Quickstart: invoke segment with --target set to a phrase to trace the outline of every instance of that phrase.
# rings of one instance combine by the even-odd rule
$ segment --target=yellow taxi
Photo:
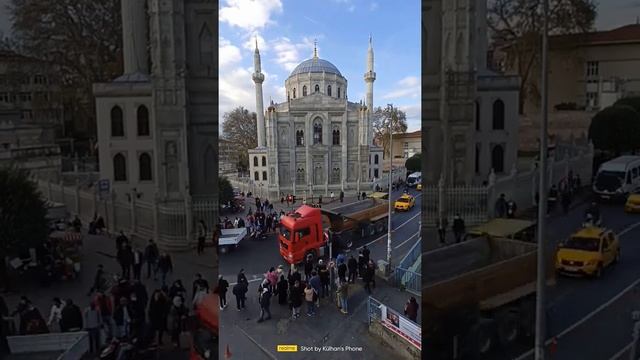
[[[559,245],[556,255],[556,270],[561,274],[573,276],[587,275],[589,276],[600,277],[604,269],[610,265],[618,262],[620,258],[620,247],[618,237],[610,230],[597,227],[586,227],[577,232]]]
[[[421,189],[422,191],[422,183],[418,183],[416,186],[416,190],[420,191]]]
[[[628,213],[633,213],[640,212],[640,191],[636,191],[628,196],[624,207],[624,211]]]
[[[411,209],[415,204],[415,198],[412,196],[408,194],[404,194],[394,202],[394,209],[397,211],[407,211]]]

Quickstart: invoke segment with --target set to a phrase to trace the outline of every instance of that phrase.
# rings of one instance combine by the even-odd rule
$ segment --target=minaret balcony
[[[376,78],[376,72],[372,71],[369,71],[364,74],[364,79],[367,80],[375,80]]]
[[[264,81],[265,77],[263,73],[253,73],[252,78],[254,82],[258,83],[262,83]]]

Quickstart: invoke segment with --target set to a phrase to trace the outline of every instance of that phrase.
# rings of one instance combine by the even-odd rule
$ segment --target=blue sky
[[[365,97],[365,86],[363,75],[366,70],[366,59],[369,33],[373,38],[376,78],[374,85],[374,106],[384,106],[391,102],[407,113],[409,130],[420,130],[420,74],[421,70],[420,25],[420,2],[416,0],[391,1],[339,0],[315,0],[311,1],[281,0],[221,0],[220,5],[220,120],[223,113],[239,105],[255,111],[255,96],[251,73],[253,69],[253,53],[257,36],[262,59],[262,69],[267,77],[263,85],[265,105],[271,98],[276,102],[285,102],[284,82],[295,66],[304,60],[312,57],[314,39],[317,39],[319,57],[332,62],[348,80],[348,100],[356,102]]]

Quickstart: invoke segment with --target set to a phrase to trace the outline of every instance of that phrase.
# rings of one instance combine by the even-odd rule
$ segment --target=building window
[[[29,85],[31,82],[30,76],[29,75],[25,75],[20,79],[21,84],[25,85]]]
[[[342,88],[338,87],[337,92],[337,98],[341,98],[341,89]]]
[[[493,149],[492,150],[492,157],[491,155],[492,163],[492,168],[495,173],[500,173],[504,172],[504,149],[502,145],[495,145]]]
[[[19,93],[20,102],[31,102],[32,100],[32,94],[29,92],[23,92]]]
[[[205,24],[202,29],[199,36],[200,46],[199,50],[200,54],[200,61],[201,65],[212,65],[215,61],[214,52],[215,54],[214,44],[215,42],[211,31],[207,25]]]
[[[296,182],[299,183],[304,183],[305,181],[305,172],[303,168],[298,168],[296,172]]]
[[[374,178],[379,178],[379,170],[380,169],[376,168],[374,170]]]
[[[291,101],[290,100],[290,93],[287,93],[287,102]]]
[[[151,159],[150,155],[146,153],[142,153],[139,158],[139,173],[140,181],[151,181],[152,179],[152,170]]]
[[[314,145],[317,144],[322,144],[322,125],[319,121],[315,121],[313,127],[313,141]]]
[[[149,136],[150,134],[149,119],[149,115],[147,107],[142,105],[137,108],[137,124],[138,136]]]
[[[256,156],[254,156],[253,163],[254,163],[254,167],[258,167],[259,165],[258,161],[258,157]]]
[[[340,130],[336,129],[335,128],[332,132],[332,144],[335,145],[340,145]]]
[[[331,86],[330,84],[327,89],[327,93],[329,97],[330,95],[331,97],[332,93],[331,89],[332,91]]]
[[[43,85],[47,84],[47,78],[43,75],[35,75],[34,78],[34,84]]]
[[[265,181],[267,180],[267,171],[263,171],[262,176],[262,180]]]
[[[500,99],[496,99],[493,104],[493,130],[504,130],[505,122],[505,109],[504,102]]]
[[[333,184],[337,184],[340,183],[341,179],[340,178],[340,168],[338,167],[334,167],[332,170],[331,177],[331,181]]]
[[[293,99],[297,98],[296,97],[296,90],[297,89],[293,88]]]
[[[114,177],[114,181],[127,181],[127,175],[126,160],[124,155],[120,153],[119,153],[114,156],[113,161]]]
[[[481,146],[480,144],[476,144],[475,153],[475,172],[477,175],[480,171],[480,156]]]
[[[296,131],[296,146],[304,146],[304,134],[303,130],[300,130]]]
[[[597,107],[598,105],[598,93],[594,92],[587,92],[586,95],[586,107]]]
[[[307,96],[307,88],[305,84],[303,87],[303,92],[302,96]]]
[[[475,103],[475,127],[476,131],[480,131],[481,130],[480,121],[480,104],[479,100],[476,100]]]
[[[586,64],[586,75],[587,77],[598,76],[599,74],[599,62],[595,61],[588,61]]]
[[[114,106],[111,110],[111,137],[124,137],[124,131],[123,114],[122,109],[118,106]]]
[[[266,166],[265,167],[267,166],[266,156],[262,156],[262,166]]]
[[[1,94],[0,92],[0,102],[9,103],[10,103],[10,94],[6,92],[2,92]]]
[[[316,84],[315,87],[315,91],[316,93],[320,91],[320,88],[318,84]]]
[[[377,164],[375,165],[379,164],[379,155],[377,154],[375,154],[374,159],[374,164]]]
[[[256,171],[254,173],[254,179],[255,181],[259,181],[259,173],[260,172]]]

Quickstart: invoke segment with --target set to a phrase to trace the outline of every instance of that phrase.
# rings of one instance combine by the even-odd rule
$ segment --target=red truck
[[[303,205],[293,213],[283,216],[280,221],[279,241],[280,253],[289,264],[296,264],[301,262],[309,255],[316,258],[324,255],[330,240],[334,250],[348,249],[352,247],[354,241],[387,232],[388,206],[388,201],[374,198],[370,198],[329,210]]]
[[[219,316],[219,299],[217,294],[209,294],[199,304],[195,312],[194,324],[191,335],[192,341],[190,355],[190,360],[201,360],[218,359]]]

